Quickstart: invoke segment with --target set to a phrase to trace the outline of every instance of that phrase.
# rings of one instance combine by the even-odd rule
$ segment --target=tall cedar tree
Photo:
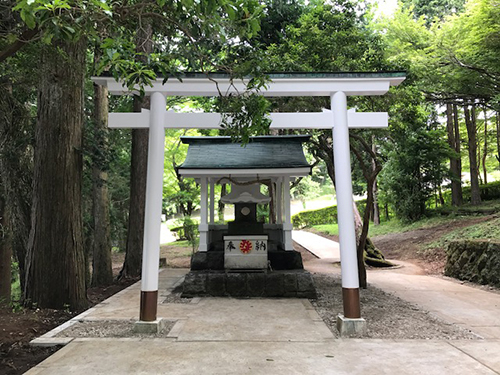
[[[107,87],[94,84],[94,142],[95,152],[93,153],[92,168],[92,203],[93,237],[92,244],[93,248],[92,253],[92,286],[105,286],[111,284],[113,280],[111,254],[110,217],[108,186],[108,171],[109,161],[107,156],[108,152],[108,131],[107,127],[108,109],[108,91]]]
[[[83,241],[82,206],[82,140],[83,118],[83,90],[85,71],[86,41],[84,37],[75,42],[53,42],[52,45],[42,47],[40,68],[42,71],[38,95],[38,117],[37,121],[32,213],[32,225],[28,246],[26,283],[24,293],[25,301],[43,308],[61,309],[68,307],[73,310],[83,309],[87,306]]]

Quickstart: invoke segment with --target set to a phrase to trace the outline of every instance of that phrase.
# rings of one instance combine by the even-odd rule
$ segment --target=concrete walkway
[[[333,263],[336,261],[340,261],[340,251],[338,242],[336,242],[306,231],[301,231],[294,230],[292,233],[292,239],[296,242],[303,247],[307,249],[317,257],[321,259],[331,259]]]
[[[91,374],[280,374],[414,374],[439,375],[500,374],[500,339],[447,341],[441,340],[407,340],[335,339],[307,299],[263,299],[195,298],[189,303],[162,303],[173,288],[181,282],[186,270],[167,269],[160,272],[160,290],[158,302],[158,316],[176,322],[167,338],[150,339],[128,338],[62,339],[53,336],[65,327],[59,328],[36,340],[38,344],[52,345],[58,341],[66,346],[27,373],[28,375]],[[438,291],[444,295],[419,299],[437,310],[441,298],[441,311],[465,311],[465,307],[457,308],[452,299],[442,297],[459,293],[465,299],[466,295],[460,292],[462,285],[439,279],[439,284],[425,284],[432,278],[406,279],[403,271],[377,271],[369,273],[369,280],[386,289],[390,283],[393,293],[428,296]],[[138,319],[140,285],[137,283],[70,321],[65,326],[84,320]],[[333,266],[330,260],[318,259],[305,266],[314,266],[327,272],[339,272],[338,266]],[[476,321],[494,318],[478,304],[471,315],[476,315]],[[495,298],[499,295],[483,292]]]
[[[445,321],[459,325],[468,329],[484,338],[493,339],[500,339],[500,294],[465,285],[451,279],[424,275],[421,269],[416,265],[404,262],[394,261],[402,267],[395,269],[370,269],[367,276],[369,284],[391,293],[405,300],[415,304],[432,313]],[[311,272],[334,273],[340,273],[340,268],[331,266],[331,258],[309,262],[306,266]],[[316,249],[320,243],[327,248],[338,246],[336,242],[323,238],[310,232],[301,245],[307,249]]]

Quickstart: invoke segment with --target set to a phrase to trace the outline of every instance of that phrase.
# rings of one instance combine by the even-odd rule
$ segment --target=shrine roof
[[[302,144],[310,139],[309,135],[293,136],[266,136],[250,137],[249,142],[243,147],[241,143],[235,142],[229,137],[181,137],[182,142],[189,145],[187,156],[184,162],[179,168],[181,174],[186,175],[186,170],[245,170],[304,169],[309,173],[311,168],[304,155]]]

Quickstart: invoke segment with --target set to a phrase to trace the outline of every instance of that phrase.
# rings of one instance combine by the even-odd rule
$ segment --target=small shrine
[[[178,171],[181,176],[195,178],[201,185],[200,222],[199,228],[200,236],[199,251],[192,257],[191,270],[212,269],[271,269],[278,270],[303,268],[300,254],[294,250],[291,235],[292,227],[290,209],[290,182],[297,177],[304,177],[311,173],[311,168],[304,155],[302,144],[309,140],[310,136],[261,136],[251,138],[245,146],[235,142],[229,137],[182,137],[181,141],[189,146],[186,159]],[[235,219],[227,224],[215,224],[215,202],[214,186],[221,183],[230,184],[230,194],[221,197],[222,203],[234,205]],[[257,204],[268,204],[269,222],[265,223],[257,221]],[[261,192],[261,186],[266,186],[267,196]]]
[[[311,136],[267,136],[251,137],[247,145],[243,145],[232,141],[231,137],[182,137],[180,141],[189,145],[186,159],[178,170],[180,176],[195,178],[201,186],[200,221],[199,227],[200,239],[199,249],[191,258],[191,271],[224,271],[224,273],[269,273],[288,270],[299,270],[304,273],[301,254],[294,250],[291,233],[292,229],[290,205],[290,186],[295,178],[306,176],[311,173],[311,167],[306,160],[302,146]],[[215,223],[215,213],[216,197],[214,191],[217,184],[230,184],[230,193],[219,198],[225,205],[234,205],[234,220],[226,223]],[[268,222],[258,221],[258,205],[264,205],[267,209]],[[297,296],[296,291],[289,290],[291,296]],[[284,290],[276,296],[282,296],[286,294]],[[232,295],[225,289],[224,295]],[[186,282],[189,290],[189,276]],[[308,282],[308,289],[313,289]],[[246,275],[246,279],[254,277]]]

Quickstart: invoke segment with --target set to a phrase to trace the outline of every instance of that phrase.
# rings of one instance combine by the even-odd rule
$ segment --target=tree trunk
[[[485,184],[489,183],[487,181],[487,173],[486,160],[488,152],[488,132],[487,128],[488,128],[486,107],[484,107],[484,145],[482,158],[483,176],[483,183]]]
[[[20,284],[23,290],[25,283],[25,264],[31,220],[32,181],[33,167],[32,162],[33,139],[34,132],[30,122],[31,118],[30,109],[24,102],[20,102],[13,94],[12,83],[6,80],[0,83],[0,125],[0,175],[2,179],[5,210],[9,212],[8,220],[3,223],[8,229],[11,236],[11,243],[13,254],[18,263]]]
[[[12,256],[11,237],[7,228],[8,227],[7,212],[4,198],[0,195],[0,306],[9,304],[11,300],[11,274]]]
[[[107,127],[108,117],[108,91],[107,87],[94,84],[94,146],[92,173],[92,208],[93,218],[92,282],[92,286],[105,286],[111,284],[113,280],[111,256],[110,221],[108,187],[108,171],[109,166],[108,153],[108,131]]]
[[[54,42],[52,46],[43,47],[41,65],[42,73],[38,96],[38,116],[36,134],[35,165],[33,187],[32,222],[27,255],[27,275],[24,293],[25,302],[43,308],[79,310],[87,306],[85,283],[85,271],[83,241],[82,206],[82,133],[84,114],[83,100],[85,69],[86,42],[84,37],[77,42]]]
[[[451,197],[453,206],[460,206],[462,203],[461,178],[460,161],[460,156],[457,152],[457,143],[459,148],[459,142],[460,135],[455,133],[455,128],[453,112],[453,108],[451,104],[446,104],[447,125],[448,143],[450,147],[455,153],[455,155],[450,156],[450,172],[452,181],[451,182]]]
[[[219,199],[218,204],[218,210],[219,222],[223,223],[224,221],[224,212],[225,206],[223,202],[222,201],[222,197],[224,197],[227,193],[227,185],[225,184],[221,184],[221,199]]]
[[[130,202],[126,252],[126,257],[119,278],[138,277],[141,275],[144,234],[145,210],[147,170],[149,129],[132,129],[131,171],[130,194]],[[152,25],[146,20],[141,28],[138,29],[136,39],[137,51],[143,54],[138,58],[147,59],[147,55],[152,52]],[[134,112],[141,112],[142,108],[149,109],[150,102],[148,97],[140,98],[134,96]]]
[[[374,181],[372,190],[373,198],[373,209],[372,211],[373,221],[375,225],[379,225],[380,223],[380,210],[378,200],[378,191],[377,178],[376,176]],[[373,153],[377,152],[375,143],[374,141],[375,137],[372,137],[372,149]],[[372,168],[374,172],[376,168],[376,164],[374,160],[372,160]]]
[[[461,142],[459,121],[458,112],[458,106],[455,104],[453,104],[453,115],[455,147],[454,148],[455,152],[458,154],[456,170],[457,174],[456,189],[456,201],[458,206],[463,205],[463,194],[461,180],[462,171],[461,150]]]
[[[496,112],[496,137],[497,151],[497,155],[496,157],[500,168],[500,113],[498,112]]]
[[[357,254],[358,274],[359,284],[361,288],[367,288],[367,278],[366,269],[364,261],[364,248],[366,244],[366,240],[368,231],[369,219],[371,208],[373,201],[367,201],[367,205],[365,209],[364,216],[365,220],[361,219],[361,216],[358,209],[355,201],[353,199],[353,209],[354,213],[355,229],[357,241]],[[363,229],[366,224],[366,233]],[[368,196],[372,196],[370,192],[368,192]]]
[[[465,105],[464,108],[466,125],[467,129],[468,137],[469,161],[470,167],[471,193],[471,205],[477,205],[481,203],[479,184],[479,174],[477,162],[477,151],[476,128],[475,107],[473,104],[470,111],[468,105]]]

